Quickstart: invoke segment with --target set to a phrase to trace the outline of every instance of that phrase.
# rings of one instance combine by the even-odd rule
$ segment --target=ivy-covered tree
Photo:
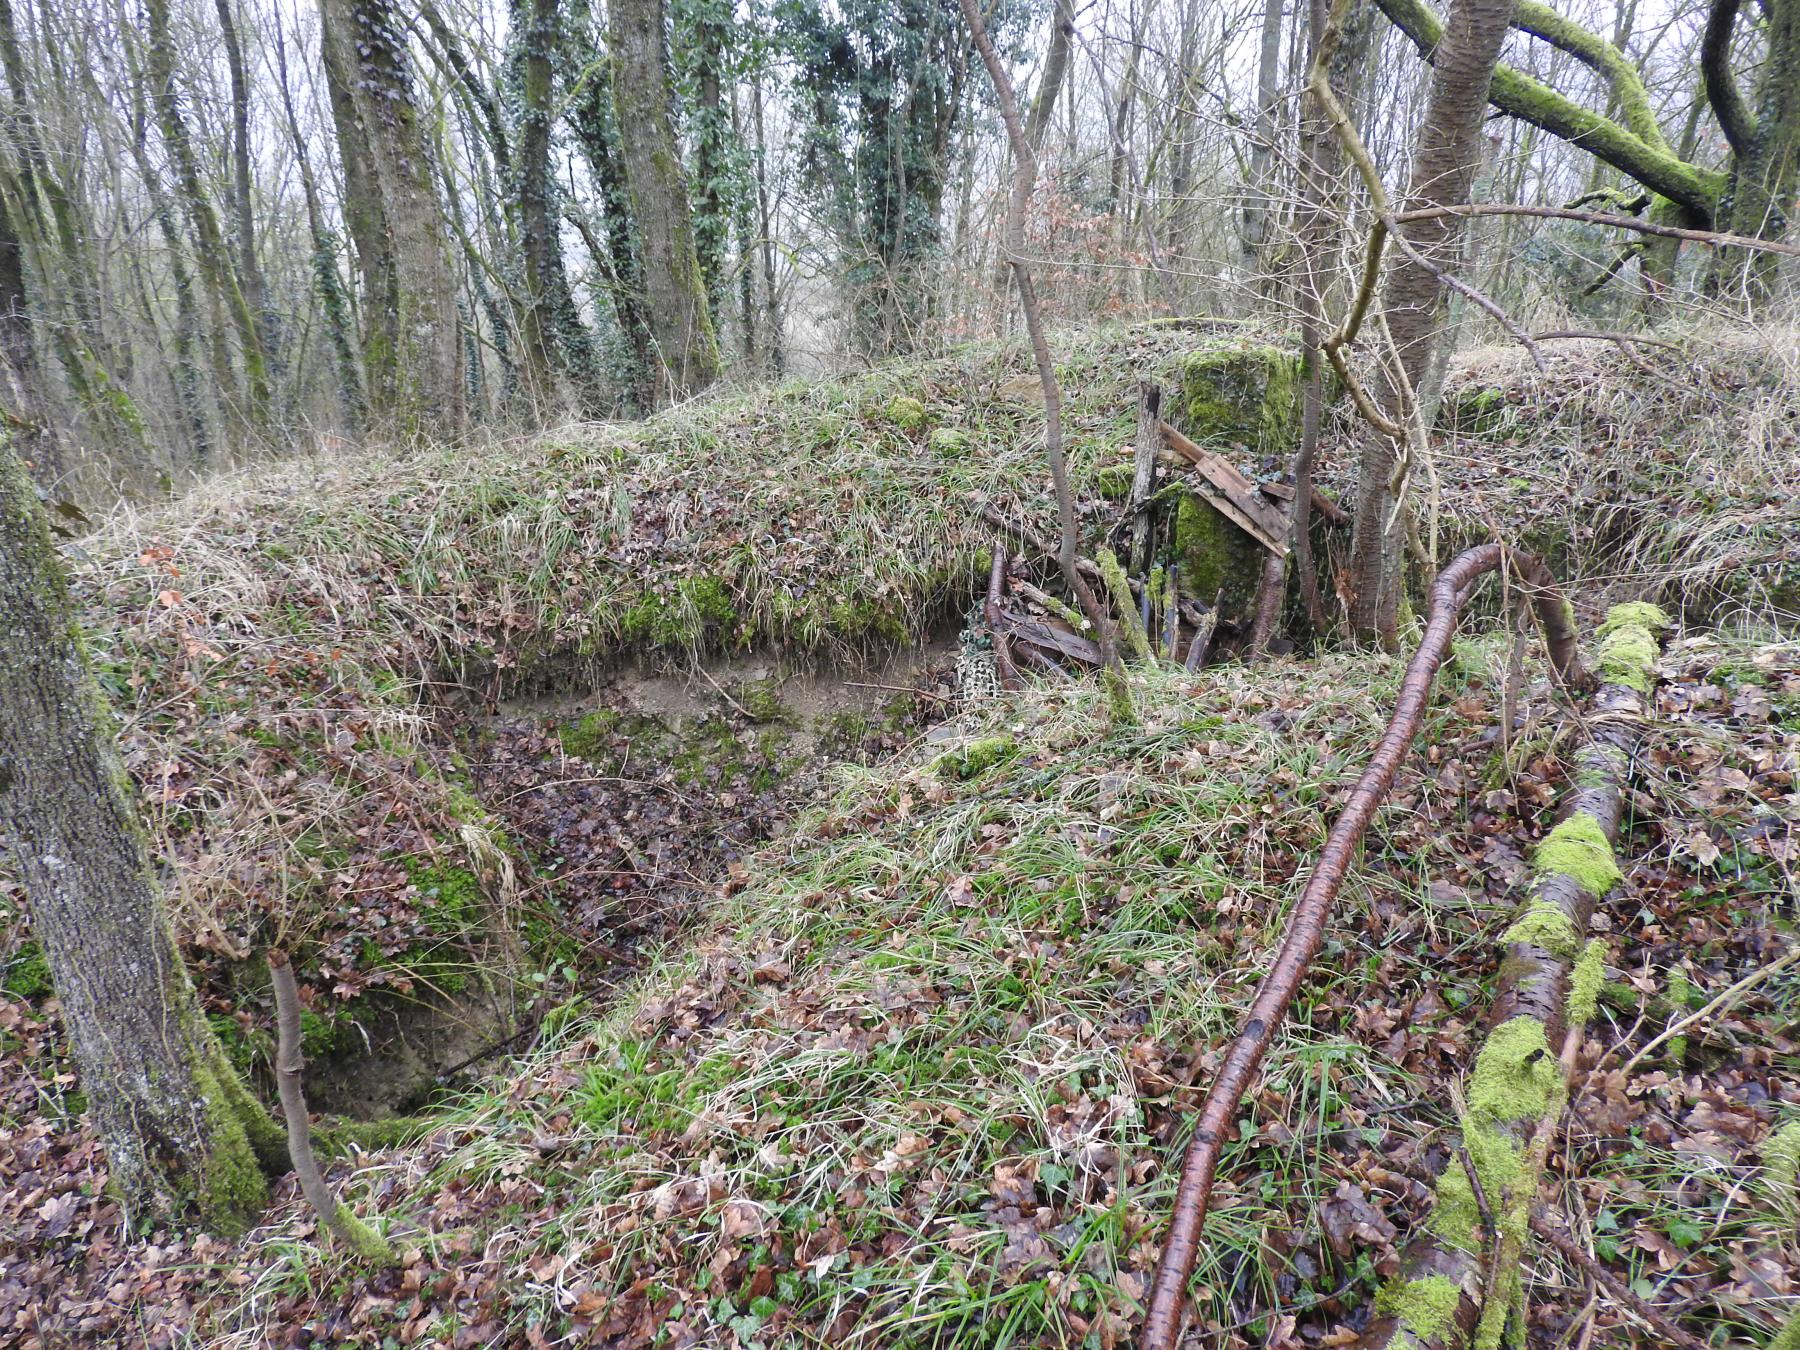
[[[844,281],[852,300],[852,342],[867,354],[911,349],[929,317],[931,267],[941,247],[940,211],[948,175],[950,144],[962,110],[970,44],[955,0],[855,0],[828,7],[819,0],[793,0],[780,11],[783,35],[797,66],[796,83],[803,126],[802,164],[807,186],[822,206],[844,262]]]
[[[466,417],[466,384],[461,352],[461,322],[456,303],[457,277],[448,245],[444,214],[433,184],[429,152],[415,95],[411,55],[404,27],[390,0],[320,0],[321,29],[327,87],[345,181],[344,214],[355,249],[360,284],[364,368],[371,414],[397,435],[462,429]]]
[[[692,210],[672,116],[663,0],[608,0],[608,42],[620,148],[640,252],[645,310],[671,394],[679,398],[704,388],[716,378],[719,367],[718,348],[695,247]]]
[[[552,386],[557,377],[566,378],[582,402],[594,396],[597,374],[593,340],[578,310],[567,278],[561,242],[561,193],[553,173],[554,76],[564,39],[559,0],[515,0],[512,9],[514,51],[510,67],[515,105],[516,151],[509,201],[521,263],[519,280],[520,335],[527,371],[540,407],[554,401]]]

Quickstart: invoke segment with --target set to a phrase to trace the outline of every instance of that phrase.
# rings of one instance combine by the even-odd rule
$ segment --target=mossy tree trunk
[[[1435,52],[1426,112],[1419,129],[1406,210],[1466,204],[1481,156],[1483,120],[1494,70],[1512,16],[1510,0],[1458,0]],[[1398,621],[1405,522],[1400,447],[1391,436],[1370,427],[1363,442],[1353,540],[1351,625],[1356,636],[1394,650],[1399,646]],[[1405,253],[1391,267],[1384,296],[1385,321],[1394,348],[1384,396],[1385,410],[1392,421],[1407,426],[1415,415],[1417,393],[1424,385],[1433,351],[1443,334],[1442,297],[1438,276],[1419,258]],[[1402,234],[1415,251],[1440,266],[1453,265],[1463,222],[1451,214],[1403,225]]]
[[[146,33],[145,62],[150,97],[157,125],[175,170],[176,192],[195,239],[194,256],[209,297],[213,373],[227,402],[250,431],[257,434],[266,426],[270,390],[262,336],[240,283],[213,204],[203,181],[200,160],[183,110],[168,0],[145,0]],[[230,334],[235,332],[245,373],[241,386],[230,365]]]
[[[569,285],[562,249],[558,209],[561,197],[551,166],[552,125],[554,118],[554,69],[564,35],[559,0],[533,0],[513,6],[519,97],[518,152],[511,206],[516,214],[525,293],[521,307],[520,336],[530,383],[541,412],[559,400],[554,395],[555,376],[567,376],[579,401],[585,402],[595,390],[596,356],[588,329],[581,318]]]
[[[705,388],[718,376],[719,353],[695,245],[693,219],[670,110],[671,96],[666,69],[664,0],[610,0],[608,7],[613,89],[622,159],[641,253],[645,309],[673,397],[683,397]]]
[[[14,425],[20,451],[40,481],[50,483],[67,471],[52,410],[44,406],[42,376],[32,324],[33,307],[29,297],[23,245],[4,194],[0,192],[0,409]]]
[[[201,1009],[176,948],[121,764],[104,725],[105,711],[86,665],[65,581],[34,491],[11,447],[0,447],[0,670],[0,830],[9,840],[14,868],[24,884],[33,932],[44,950],[92,1119],[108,1153],[111,1181],[135,1217],[194,1213],[220,1231],[242,1230],[266,1201],[263,1167],[283,1167],[286,1153],[278,1131],[230,1066]]]
[[[585,0],[574,0],[564,54],[563,97],[570,128],[591,174],[604,227],[603,241],[595,238],[594,256],[603,274],[615,321],[626,345],[624,380],[635,403],[647,407],[653,400],[652,378],[655,342],[645,304],[642,261],[615,116],[610,62],[602,53],[591,11]]]
[[[457,280],[443,212],[433,185],[431,160],[416,98],[405,26],[389,0],[320,0],[321,34],[328,93],[345,177],[345,219],[355,246],[362,298],[364,372],[371,415],[385,418],[395,436],[458,432],[466,422],[466,389]]]
[[[1729,61],[1740,8],[1738,0],[1714,0],[1702,50],[1702,68],[1707,94],[1734,154],[1731,176],[1720,200],[1717,225],[1727,231],[1757,238],[1778,239],[1785,233],[1800,177],[1800,0],[1771,0],[1762,8],[1766,19],[1761,31],[1766,47],[1754,109],[1739,90]],[[1774,291],[1776,255],[1764,253],[1745,259],[1721,252],[1714,264],[1713,286],[1722,286],[1741,267],[1752,295],[1765,301]]]
[[[1403,1251],[1401,1272],[1377,1297],[1377,1316],[1356,1343],[1358,1349],[1497,1350],[1511,1330],[1523,1333],[1523,1280],[1520,1263],[1544,1168],[1548,1140],[1566,1100],[1568,1075],[1582,1030],[1593,1014],[1603,978],[1603,942],[1586,937],[1592,911],[1623,878],[1614,854],[1631,766],[1640,737],[1661,634],[1670,622],[1655,606],[1634,603],[1615,607],[1600,631],[1599,676],[1591,738],[1576,754],[1576,786],[1563,819],[1537,848],[1529,886],[1500,941],[1503,949],[1489,1026],[1464,1093],[1460,1153],[1449,1155],[1438,1177],[1429,1223]]]

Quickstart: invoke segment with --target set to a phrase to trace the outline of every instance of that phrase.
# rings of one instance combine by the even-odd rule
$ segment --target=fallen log
[[[1613,855],[1629,772],[1640,735],[1652,666],[1667,619],[1650,605],[1617,606],[1601,629],[1601,679],[1587,743],[1576,753],[1576,785],[1565,816],[1536,850],[1532,879],[1502,940],[1506,943],[1488,1029],[1465,1092],[1460,1134],[1473,1168],[1447,1163],[1437,1178],[1431,1219],[1404,1250],[1400,1274],[1377,1296],[1378,1315],[1355,1344],[1361,1350],[1419,1347],[1429,1350],[1496,1350],[1524,1297],[1520,1261],[1553,1126],[1563,1112],[1576,1047],[1585,1024],[1593,1015],[1604,976],[1604,943],[1583,940],[1593,909],[1623,877]],[[1478,1200],[1485,1191],[1494,1213]]]
[[[1425,634],[1404,675],[1393,717],[1328,837],[1312,875],[1290,916],[1274,961],[1209,1090],[1185,1158],[1169,1228],[1151,1291],[1140,1341],[1143,1350],[1173,1350],[1220,1154],[1244,1094],[1323,939],[1324,925],[1360,838],[1370,823],[1422,721],[1434,678],[1448,650],[1465,591],[1476,579],[1509,563],[1531,590],[1553,666],[1565,686],[1586,690],[1593,682],[1581,663],[1570,610],[1544,564],[1532,555],[1510,553],[1498,544],[1484,544],[1462,553],[1443,570],[1432,585]]]

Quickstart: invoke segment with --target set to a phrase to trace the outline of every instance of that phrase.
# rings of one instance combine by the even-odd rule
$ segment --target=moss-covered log
[[[1591,740],[1578,754],[1576,784],[1569,811],[1536,850],[1530,885],[1504,935],[1498,986],[1487,1035],[1464,1093],[1460,1153],[1449,1154],[1440,1172],[1428,1225],[1405,1249],[1401,1272],[1379,1296],[1376,1319],[1356,1344],[1364,1350],[1391,1347],[1498,1350],[1512,1322],[1521,1331],[1524,1293],[1520,1262],[1540,1181],[1548,1126],[1561,1114],[1567,1091],[1564,1050],[1594,1013],[1603,975],[1602,946],[1584,938],[1593,907],[1623,879],[1614,854],[1626,781],[1666,617],[1651,604],[1616,606],[1601,629],[1601,673]]]
[[[0,447],[0,671],[0,834],[10,839],[12,863],[24,885],[33,931],[44,953],[94,1124],[107,1150],[111,1182],[133,1217],[195,1214],[220,1232],[242,1231],[264,1206],[264,1167],[285,1168],[286,1152],[279,1131],[230,1066],[201,1008],[176,949],[131,796],[79,638],[61,568],[33,489],[11,447]]]

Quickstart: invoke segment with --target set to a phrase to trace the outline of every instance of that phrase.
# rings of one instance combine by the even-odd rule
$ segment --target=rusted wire
[[[1540,559],[1490,543],[1466,550],[1442,570],[1431,587],[1425,634],[1403,677],[1393,717],[1327,839],[1316,866],[1288,920],[1277,955],[1209,1090],[1188,1148],[1139,1343],[1141,1350],[1173,1350],[1179,1334],[1187,1284],[1198,1256],[1199,1242],[1222,1148],[1242,1100],[1323,939],[1325,924],[1358,844],[1385,795],[1423,719],[1434,678],[1448,650],[1458,616],[1477,579],[1507,565],[1527,587],[1540,618],[1551,662],[1565,687],[1589,689],[1593,681],[1582,665],[1571,613],[1551,573]]]

